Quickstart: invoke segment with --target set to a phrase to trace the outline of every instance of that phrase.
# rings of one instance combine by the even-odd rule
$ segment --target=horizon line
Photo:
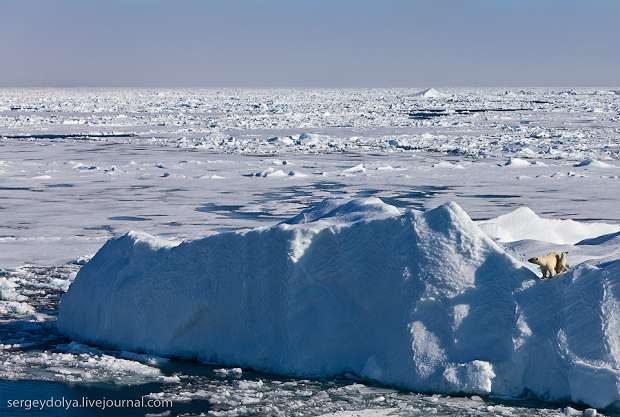
[[[598,85],[592,84],[576,84],[572,85],[568,84],[548,85],[502,85],[498,84],[486,85],[440,85],[422,84],[418,85],[368,86],[340,85],[342,86],[318,85],[305,86],[299,85],[284,85],[280,86],[272,85],[164,85],[133,85],[129,84],[109,85],[67,85],[63,84],[53,85],[41,85],[37,84],[25,85],[4,85],[0,84],[0,89],[105,89],[207,89],[281,89],[393,89],[455,89],[478,88],[607,88],[611,89],[620,88],[620,83],[615,85],[609,84]]]

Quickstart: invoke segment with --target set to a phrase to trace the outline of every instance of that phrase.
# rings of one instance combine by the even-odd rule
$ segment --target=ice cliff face
[[[620,399],[620,260],[610,260],[580,267],[556,280],[542,281],[489,238],[456,203],[449,203],[427,212],[401,211],[375,198],[346,201],[326,201],[277,226],[216,235],[174,246],[143,234],[131,233],[108,241],[82,270],[61,302],[58,326],[68,336],[81,341],[166,355],[188,357],[296,376],[326,376],[350,372],[393,386],[422,391],[481,393],[515,396],[530,392],[546,400],[570,399],[602,408]]]

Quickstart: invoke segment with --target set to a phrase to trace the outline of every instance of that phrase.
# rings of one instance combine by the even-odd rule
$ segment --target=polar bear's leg
[[[543,271],[543,278],[552,278],[555,274],[555,273],[554,269],[547,264],[543,265],[545,266],[541,266],[541,270]]]

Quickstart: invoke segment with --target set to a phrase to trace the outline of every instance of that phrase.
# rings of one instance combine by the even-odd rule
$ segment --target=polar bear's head
[[[528,262],[535,264],[540,265],[540,262],[539,257],[534,257],[529,259],[528,258]]]

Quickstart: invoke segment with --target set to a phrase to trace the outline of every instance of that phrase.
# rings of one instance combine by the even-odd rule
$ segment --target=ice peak
[[[445,96],[446,95],[433,88],[429,88],[418,92],[413,96],[424,98],[440,98]]]

